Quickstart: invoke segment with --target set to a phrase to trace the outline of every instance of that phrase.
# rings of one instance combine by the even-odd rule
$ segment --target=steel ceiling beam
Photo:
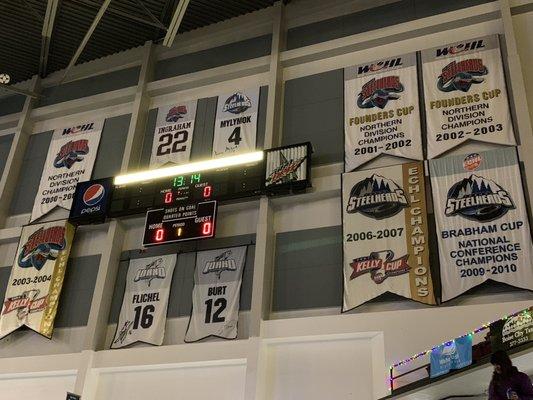
[[[36,99],[42,97],[42,96],[34,92],[26,90],[3,84],[0,84],[0,90],[3,90],[19,94],[22,94]]]
[[[166,35],[163,41],[163,45],[167,47],[171,47],[175,38],[184,15],[190,0],[180,0],[175,10]]]
[[[60,81],[59,84],[63,82],[72,68],[76,63],[97,26],[107,9],[111,1],[112,0],[104,0],[104,1],[94,19],[86,34],[65,70],[63,76]]]
[[[167,29],[165,25],[151,12],[141,0],[136,0],[136,3],[142,8],[146,15],[148,15],[153,22],[160,28],[165,30]]]
[[[46,12],[43,24],[42,33],[41,49],[39,67],[39,76],[45,77],[47,68],[49,52],[50,44],[56,15],[59,4],[59,0],[48,0]]]
[[[26,0],[21,0],[24,5],[37,20],[41,23],[43,22],[43,18],[41,14],[36,11]]]

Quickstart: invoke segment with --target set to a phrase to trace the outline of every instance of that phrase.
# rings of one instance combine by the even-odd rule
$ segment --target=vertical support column
[[[124,173],[138,166],[140,158],[149,108],[149,104],[150,100],[146,91],[147,84],[153,79],[154,67],[154,46],[151,41],[145,43],[143,50],[143,56],[136,93],[132,108],[132,114],[125,147],[124,157],[122,162],[121,171]]]
[[[14,136],[3,173],[0,179],[0,228],[5,227],[5,223],[8,216],[14,190],[18,180],[22,164],[32,128],[32,123],[30,119],[30,114],[36,100],[27,96],[16,128],[14,130]],[[36,75],[30,80],[29,90],[38,93],[40,90],[40,78]]]

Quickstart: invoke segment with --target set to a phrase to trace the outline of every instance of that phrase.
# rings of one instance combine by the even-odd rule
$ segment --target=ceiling
[[[161,42],[169,25],[179,0],[112,0],[76,63],[89,61],[121,51],[142,45],[148,40]],[[47,0],[0,0],[2,18],[0,22],[0,73],[8,73],[11,77],[11,84],[26,80],[39,73],[42,39],[41,35],[47,6]],[[52,31],[45,72],[41,73],[43,77],[67,66],[91,25],[104,0],[60,0]],[[273,5],[274,0],[190,0],[179,29],[180,33],[192,30]]]

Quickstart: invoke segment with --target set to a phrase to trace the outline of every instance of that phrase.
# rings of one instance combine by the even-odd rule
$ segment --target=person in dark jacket
[[[492,379],[489,388],[489,400],[533,400],[533,386],[531,380],[525,373],[519,372],[517,368],[513,365],[508,355],[503,351],[498,351],[492,354],[490,361],[494,368]]]

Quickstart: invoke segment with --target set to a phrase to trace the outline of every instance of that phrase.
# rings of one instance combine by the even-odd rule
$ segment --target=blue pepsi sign
[[[111,192],[113,188],[112,178],[105,178],[101,179],[77,183],[69,218],[70,221],[78,225],[82,224],[101,223],[105,221],[110,199]]]

